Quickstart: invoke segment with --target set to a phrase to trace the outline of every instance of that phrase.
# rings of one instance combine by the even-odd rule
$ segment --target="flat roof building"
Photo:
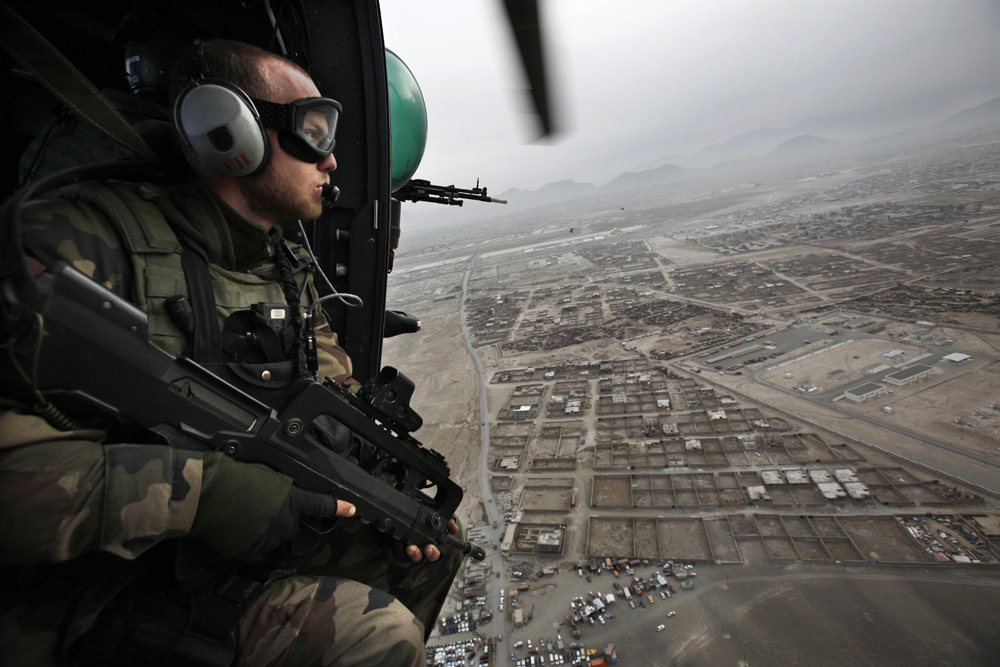
[[[829,471],[824,469],[811,469],[809,472],[809,476],[812,481],[817,484],[830,482],[834,479],[831,476]]]
[[[832,481],[816,484],[819,490],[826,500],[835,500],[846,497],[847,493],[841,485],[837,482]]]
[[[922,364],[914,364],[914,365],[888,375],[883,378],[884,381],[897,386],[904,386],[924,379],[936,373],[936,368]]]
[[[843,484],[850,482],[858,482],[859,480],[855,472],[848,468],[844,468],[840,469],[834,469],[834,475],[835,479]]]
[[[793,468],[791,469],[786,469],[783,471],[789,484],[807,484],[811,482],[806,472],[798,468]]]
[[[760,473],[762,481],[766,485],[779,485],[785,483],[784,478],[779,470],[765,470]]]
[[[850,320],[844,323],[844,326],[851,329],[855,329],[863,327],[875,322],[872,318],[864,317],[858,317]]]
[[[876,383],[867,382],[849,389],[844,392],[845,398],[855,402],[862,403],[878,396],[884,395],[887,392],[885,387]]]
[[[846,482],[842,485],[853,500],[863,500],[868,498],[872,495],[870,489],[863,483],[859,481],[853,482]]]
[[[563,531],[560,529],[550,531],[542,532],[538,535],[537,544],[537,548],[539,552],[550,553],[561,553],[562,549],[562,543]]]

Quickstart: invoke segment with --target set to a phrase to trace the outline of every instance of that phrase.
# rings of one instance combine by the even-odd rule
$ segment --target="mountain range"
[[[649,190],[680,181],[685,177],[738,168],[777,167],[830,158],[842,154],[894,143],[904,143],[924,139],[939,140],[953,134],[980,131],[1000,132],[1000,96],[956,113],[939,122],[898,132],[900,123],[891,126],[897,130],[862,141],[840,141],[802,130],[807,127],[843,127],[848,118],[844,116],[832,117],[800,123],[794,127],[785,129],[761,128],[734,136],[723,144],[708,146],[693,154],[670,156],[623,173],[603,186],[566,180],[550,183],[537,190],[509,189],[498,195],[491,195],[509,202],[501,209],[494,205],[471,204],[460,209],[449,207],[430,211],[421,216],[410,216],[404,206],[404,226],[413,231],[477,222],[487,219],[502,218],[536,209],[540,215],[554,215],[570,205],[578,205],[580,200],[599,195]],[[845,134],[842,128],[837,134]]]

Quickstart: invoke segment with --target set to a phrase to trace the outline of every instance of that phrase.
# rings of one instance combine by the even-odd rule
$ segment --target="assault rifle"
[[[471,200],[505,204],[507,200],[489,197],[487,193],[487,187],[480,188],[478,179],[475,188],[471,189],[458,188],[453,185],[445,186],[435,185],[426,180],[411,179],[400,189],[393,193],[393,197],[400,201],[409,201],[418,202],[423,201],[450,205],[463,206],[463,200]]]
[[[45,334],[38,332],[40,349],[28,351],[28,362],[37,364],[37,385],[49,401],[87,405],[126,423],[143,426],[178,447],[219,450],[240,461],[264,464],[291,477],[296,485],[311,491],[330,493],[357,506],[354,520],[372,524],[378,531],[405,543],[450,545],[480,561],[486,557],[482,549],[447,533],[447,525],[463,498],[463,489],[450,479],[445,457],[424,447],[406,432],[408,409],[405,377],[390,368],[380,375],[390,388],[376,393],[374,407],[332,382],[321,384],[305,378],[290,388],[283,403],[272,408],[188,358],[173,356],[150,342],[146,314],[63,262],[55,262],[37,278]],[[376,452],[364,466],[355,446],[359,438],[375,447]]]

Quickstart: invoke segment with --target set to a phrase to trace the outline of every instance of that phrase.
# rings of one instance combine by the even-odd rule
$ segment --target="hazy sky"
[[[568,179],[602,185],[621,173],[670,154],[691,151],[761,127],[784,128],[812,117],[863,110],[900,102],[912,93],[948,87],[941,108],[959,110],[967,101],[953,92],[958,85],[976,84],[1000,97],[1000,0],[539,0],[562,133],[546,144],[533,143],[539,132],[528,110],[524,83],[500,0],[381,0],[385,42],[413,71],[425,96],[429,119],[428,145],[416,177],[470,188],[478,176],[494,195],[512,187],[534,190],[549,182]]]

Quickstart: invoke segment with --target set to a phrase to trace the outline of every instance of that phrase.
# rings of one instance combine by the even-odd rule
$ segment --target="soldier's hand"
[[[250,548],[238,555],[237,559],[249,562],[256,562],[281,545],[292,541],[304,527],[303,519],[330,519],[334,517],[352,517],[356,511],[354,505],[348,502],[336,499],[330,494],[311,492],[292,485],[284,502],[276,515]]]
[[[408,557],[415,563],[420,563],[425,556],[429,562],[436,562],[441,556],[440,550],[435,544],[428,544],[421,550],[417,545],[408,545],[405,550]],[[458,527],[454,519],[451,519],[447,527],[449,533],[454,534],[458,534]]]

